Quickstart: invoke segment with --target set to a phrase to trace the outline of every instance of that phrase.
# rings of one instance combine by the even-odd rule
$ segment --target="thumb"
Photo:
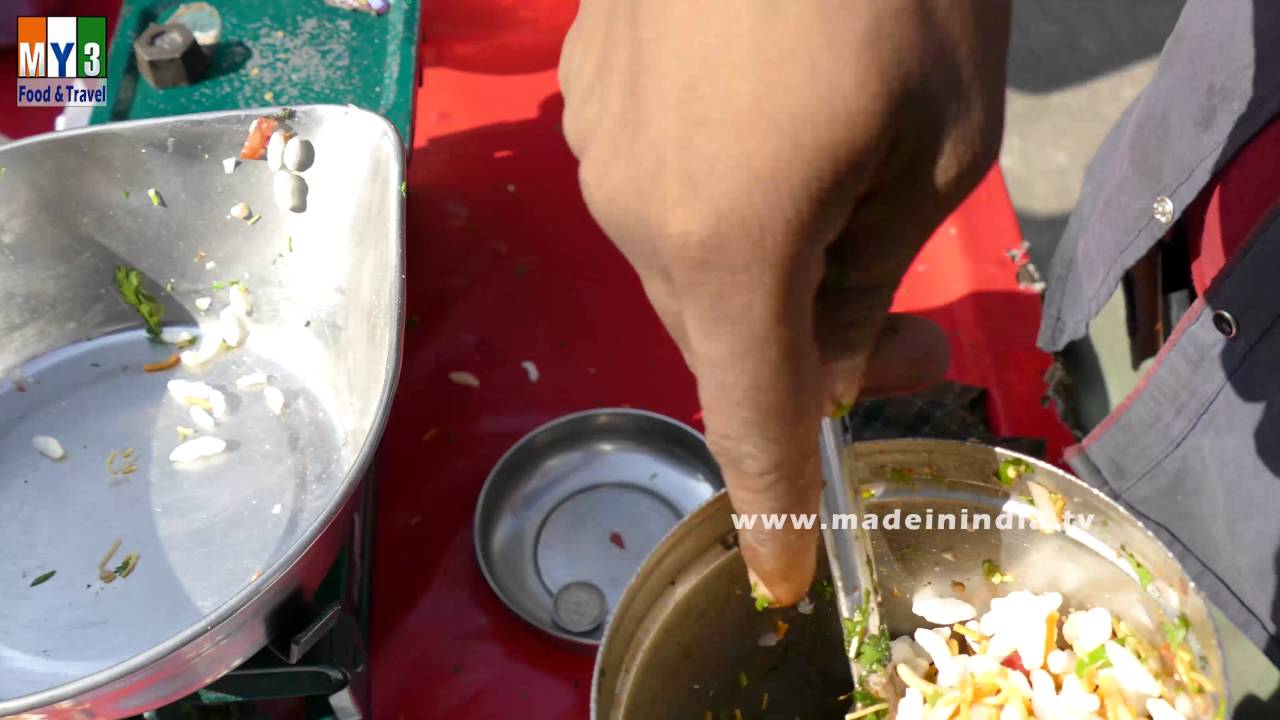
[[[890,396],[913,392],[944,381],[949,359],[949,343],[947,337],[938,326],[926,318],[905,314],[888,314],[882,324],[869,353],[853,351],[841,354],[834,350],[824,353],[823,379],[826,397],[849,403],[861,398]],[[825,340],[820,340],[821,346],[831,347]]]

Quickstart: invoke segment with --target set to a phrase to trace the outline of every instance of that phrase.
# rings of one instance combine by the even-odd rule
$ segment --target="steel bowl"
[[[402,326],[403,148],[395,128],[377,115],[346,106],[296,107],[289,123],[316,148],[314,165],[302,174],[310,190],[305,213],[277,209],[267,163],[247,160],[226,175],[222,159],[237,156],[253,118],[280,108],[213,113],[114,124],[41,136],[0,147],[0,429],[0,618],[0,716],[107,718],[133,715],[178,699],[225,673],[264,646],[273,628],[273,613],[287,596],[308,596],[327,571],[348,527],[353,496],[381,435],[398,372]],[[115,266],[140,269],[143,287],[166,306],[165,326],[203,332],[228,302],[228,284],[243,281],[255,297],[246,342],[200,368],[145,372],[142,365],[163,361],[175,348],[147,340],[138,314],[120,299],[114,278]],[[181,468],[167,457],[193,419],[165,390],[173,378],[202,380],[227,393],[229,411],[213,433],[229,442],[225,454]],[[265,372],[287,401],[278,417],[269,410],[260,389],[239,389],[235,379],[254,371]],[[122,541],[107,570],[135,552],[139,560],[128,576],[103,583],[98,566],[116,539]],[[56,462],[34,451],[33,435],[57,437],[67,455]],[[247,202],[260,219],[251,223],[228,216],[238,202]],[[213,299],[208,313],[196,305],[203,296]],[[49,570],[57,573],[41,585],[30,584]]]
[[[605,623],[638,566],[669,530],[723,487],[719,471],[700,434],[674,419],[643,410],[612,408],[573,413],[537,428],[515,444],[492,469],[477,502],[474,530],[478,564],[497,595],[519,616],[539,628],[571,643],[598,644]]]
[[[1011,518],[1030,516],[1035,509],[1022,500],[1028,479],[1064,496],[1071,513],[1094,517],[1086,530],[1080,522],[1065,532],[1046,534],[1036,529],[942,530],[881,530],[872,533],[873,553],[881,582],[883,619],[894,637],[910,632],[922,622],[910,612],[915,592],[931,587],[984,609],[993,597],[1015,590],[1062,593],[1065,607],[1105,606],[1140,635],[1157,644],[1163,637],[1161,626],[1183,612],[1191,622],[1190,642],[1219,698],[1226,698],[1223,656],[1216,631],[1201,594],[1170,553],[1138,521],[1102,494],[1055,467],[1024,457],[1035,471],[1008,488],[994,478],[1001,459],[1019,455],[979,445],[935,440],[889,440],[855,444],[848,449],[846,466],[875,497],[864,501],[864,512],[884,518],[895,511],[976,516],[1008,512]],[[818,584],[810,594],[816,610],[807,616],[792,608],[756,612],[750,597],[745,568],[737,549],[728,498],[722,493],[678,525],[648,558],[626,590],[598,652],[592,691],[592,717],[598,720],[626,720],[665,717],[735,717],[735,709],[745,718],[842,718],[850,703],[841,698],[852,686],[834,600]],[[984,576],[982,561],[991,560],[1014,581],[996,586]],[[777,619],[790,624],[783,642],[762,648],[760,636],[775,629]],[[1129,557],[1151,572],[1154,579],[1144,588]],[[830,572],[823,561],[818,578]]]

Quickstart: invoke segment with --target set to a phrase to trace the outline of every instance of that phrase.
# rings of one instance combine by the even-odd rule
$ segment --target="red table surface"
[[[414,147],[408,173],[408,324],[399,390],[379,456],[378,524],[374,563],[373,627],[370,648],[374,718],[585,718],[594,654],[553,640],[510,613],[488,587],[476,564],[471,533],[475,499],[489,470],[505,450],[534,427],[563,414],[587,408],[630,405],[690,421],[697,410],[693,379],[648,304],[634,274],[588,216],[576,185],[576,165],[559,130],[561,103],[555,69],[561,40],[577,6],[571,0],[423,0],[422,84],[417,95]],[[943,327],[951,339],[951,379],[989,388],[989,417],[996,433],[1044,437],[1055,460],[1071,437],[1041,400],[1048,357],[1033,347],[1040,300],[1017,286],[1008,252],[1022,240],[1001,176],[995,169],[960,209],[941,226],[908,271],[894,308],[926,315]],[[11,104],[0,116],[0,131],[18,137],[49,127],[50,111],[18,111]],[[0,49],[0,90],[12,98],[13,52]],[[481,380],[478,389],[452,384],[446,376],[457,369],[472,372]],[[521,362],[536,362],[542,378],[530,384]]]

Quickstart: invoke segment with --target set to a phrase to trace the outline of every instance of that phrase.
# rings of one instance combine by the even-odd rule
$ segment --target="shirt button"
[[[1215,328],[1226,338],[1232,338],[1238,333],[1238,327],[1236,321],[1230,313],[1224,310],[1215,310],[1212,315],[1212,321]]]
[[[1158,196],[1153,205],[1153,217],[1162,224],[1168,225],[1173,221],[1174,207],[1172,202],[1168,197],[1162,196]]]

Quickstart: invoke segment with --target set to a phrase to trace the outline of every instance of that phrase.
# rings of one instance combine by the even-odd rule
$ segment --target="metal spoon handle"
[[[869,533],[862,525],[862,501],[858,478],[855,474],[847,472],[843,461],[845,445],[842,419],[823,418],[820,429],[819,443],[824,483],[822,498],[822,530],[841,618],[849,620],[859,617],[866,622],[862,625],[871,633],[878,632],[880,627],[879,595]],[[856,657],[861,637],[853,637],[850,647],[850,657]],[[858,679],[859,672],[854,667],[854,678]]]

